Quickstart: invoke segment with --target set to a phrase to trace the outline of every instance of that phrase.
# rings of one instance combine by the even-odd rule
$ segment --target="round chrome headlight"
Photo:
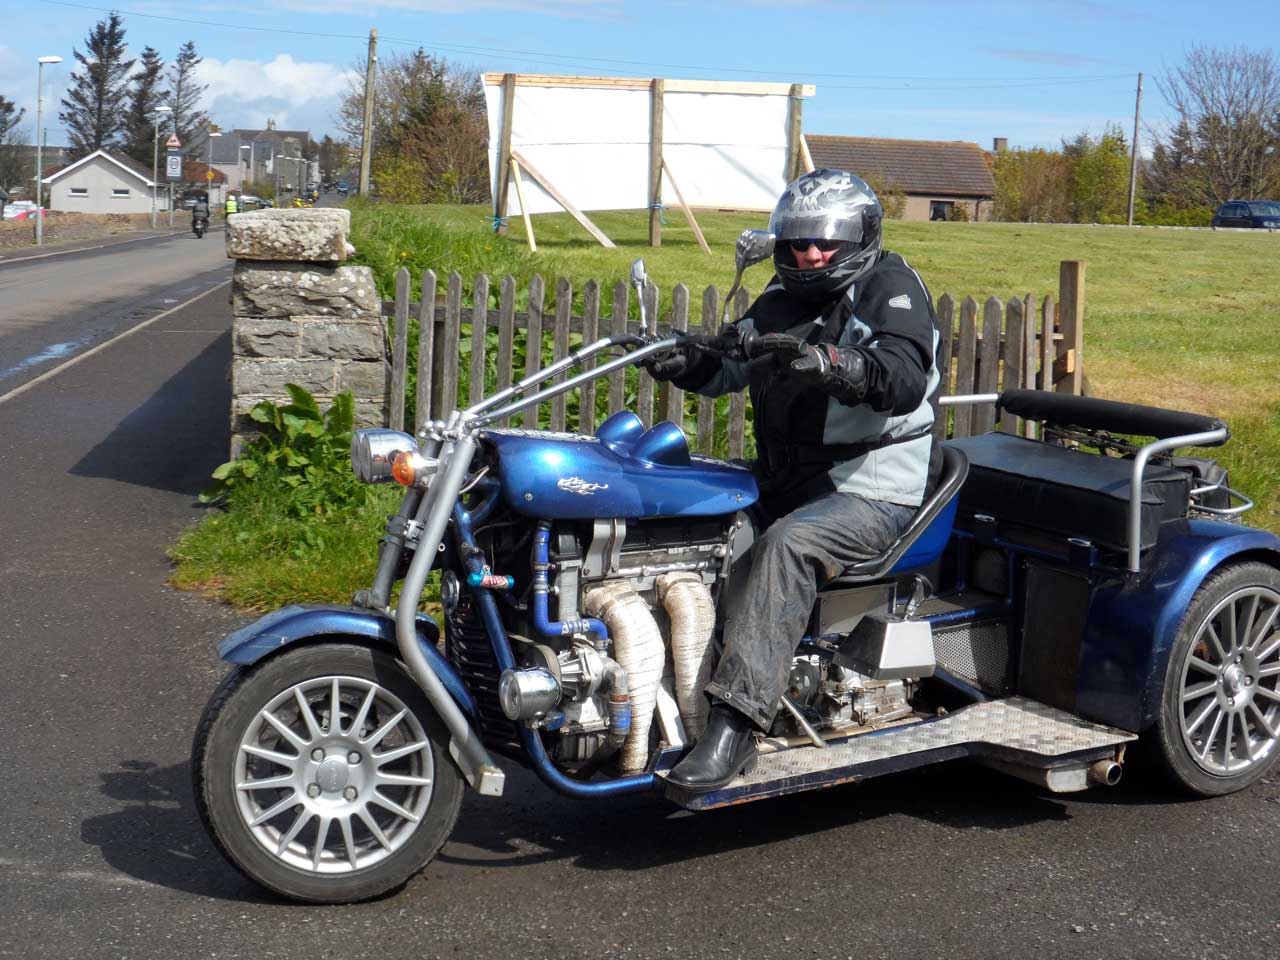
[[[414,437],[402,432],[386,429],[362,429],[354,431],[351,446],[351,461],[354,474],[361,482],[376,483],[390,481],[392,477],[392,463],[397,455],[404,452],[417,453],[418,447]]]

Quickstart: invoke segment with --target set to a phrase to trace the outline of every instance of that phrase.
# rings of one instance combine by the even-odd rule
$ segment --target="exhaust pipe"
[[[689,572],[674,572],[660,576],[656,583],[658,597],[669,616],[671,624],[671,645],[677,704],[689,741],[697,741],[706,727],[709,704],[703,692],[711,677],[713,652],[711,641],[715,623],[715,609],[708,589],[699,575]]]
[[[1093,786],[1114,786],[1120,782],[1123,769],[1121,764],[1112,757],[1088,763],[1082,762],[1062,764],[1048,767],[1038,767],[987,758],[977,758],[983,765],[1034,784],[1055,793],[1081,792]]]
[[[1087,780],[1092,784],[1102,786],[1115,786],[1120,782],[1123,771],[1122,765],[1114,759],[1103,759],[1095,762],[1088,767]]]
[[[662,635],[646,603],[626,581],[609,581],[585,593],[585,606],[588,614],[602,619],[613,642],[614,657],[625,675],[630,701],[630,731],[621,750],[621,767],[624,774],[642,771],[647,765],[649,754],[649,736],[666,654]]]

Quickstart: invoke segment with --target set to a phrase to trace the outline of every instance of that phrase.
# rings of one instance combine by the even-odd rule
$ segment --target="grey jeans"
[[[726,602],[725,649],[705,693],[747,715],[759,728],[768,729],[787,680],[790,662],[808,624],[819,586],[835,578],[854,563],[880,555],[909,524],[917,508],[836,492],[807,503],[769,525],[741,558],[733,563]]]

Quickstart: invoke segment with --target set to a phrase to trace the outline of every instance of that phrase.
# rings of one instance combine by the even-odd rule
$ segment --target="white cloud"
[[[207,84],[204,107],[214,122],[224,127],[262,128],[270,118],[281,129],[307,129],[317,138],[334,129],[333,117],[355,74],[350,68],[328,63],[298,61],[287,54],[279,54],[269,61],[234,59],[228,60],[206,57],[198,69],[200,82]]]

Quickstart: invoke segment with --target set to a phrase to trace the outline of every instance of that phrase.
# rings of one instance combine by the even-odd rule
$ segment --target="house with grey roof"
[[[957,208],[962,206],[969,220],[990,220],[993,208],[996,183],[984,152],[977,144],[963,141],[930,141],[814,135],[806,135],[805,140],[815,166],[846,170],[862,176],[870,176],[887,187],[900,189],[907,199],[901,218],[908,220],[957,220]]]
[[[121,213],[147,213],[151,211],[154,186],[150,171],[146,170],[124,155],[103,149],[99,149],[72,163],[44,171],[42,182],[46,192],[48,209],[98,214]],[[168,210],[165,186],[162,182],[156,209]]]
[[[319,174],[311,169],[315,162],[304,159],[311,150],[313,141],[309,131],[283,130],[276,128],[273,121],[269,120],[266,129],[238,128],[221,132],[219,136],[210,138],[206,129],[199,130],[186,147],[187,155],[206,163],[212,151],[212,168],[225,176],[228,188],[239,189],[247,181],[272,182],[278,190],[300,190],[308,180],[316,179]]]

